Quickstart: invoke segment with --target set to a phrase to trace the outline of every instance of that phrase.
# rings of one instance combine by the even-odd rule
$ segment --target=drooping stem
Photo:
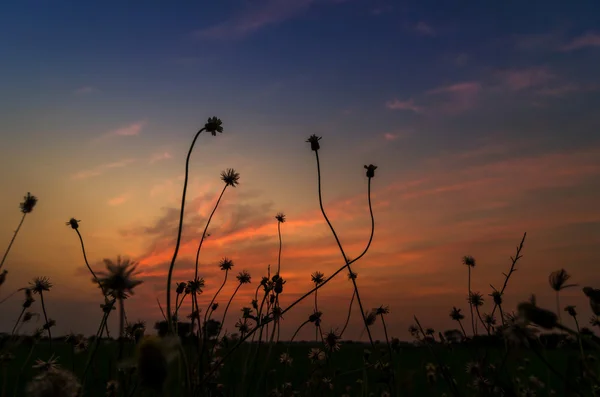
[[[315,150],[318,178],[318,192],[320,208],[324,218],[330,228],[343,257],[343,258],[347,265],[348,270],[351,276],[353,274],[350,263],[334,228],[326,214],[323,204],[322,195],[321,176],[319,156],[317,150]],[[351,277],[355,292],[357,301],[359,305],[365,326],[367,327],[367,331],[370,343],[374,348],[374,343],[367,321],[355,277]],[[370,237],[369,245],[373,235],[374,225],[374,219],[372,215],[372,209],[370,196],[371,182],[371,178],[368,178],[368,189],[369,209],[371,214],[372,226],[371,239]]]
[[[23,223],[27,214],[28,213],[23,213],[23,215],[17,228],[14,233],[12,238],[4,254],[1,262],[0,263],[0,270],[1,270],[4,264],[10,250]]]
[[[187,155],[185,169],[185,174],[181,205],[178,230],[176,244],[173,256],[169,268],[167,280],[167,311],[168,327],[170,332],[173,332],[171,302],[171,290],[172,276],[179,249],[181,242],[185,204],[189,174],[189,163],[194,146],[196,141],[199,136],[206,128],[206,126],[197,132],[193,140]]]

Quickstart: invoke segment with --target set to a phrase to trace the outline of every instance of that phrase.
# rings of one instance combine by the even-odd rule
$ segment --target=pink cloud
[[[568,43],[560,47],[560,51],[566,52],[580,49],[590,47],[600,47],[600,34],[593,32],[588,32],[581,36],[577,37],[573,39]]]
[[[154,163],[161,161],[167,160],[172,158],[172,155],[168,152],[163,152],[161,153],[157,153],[151,156],[150,161],[151,164]]]
[[[442,99],[435,108],[442,113],[455,114],[463,112],[476,106],[478,97],[482,89],[480,82],[470,81],[468,82],[463,82],[437,88],[427,91],[426,94],[429,95],[440,96]]]
[[[88,86],[83,86],[74,90],[74,94],[79,95],[92,94],[90,93],[96,92],[96,89],[94,87]]]
[[[136,136],[141,133],[142,129],[145,125],[145,121],[139,121],[134,123],[114,130],[110,131],[105,135],[109,136]]]
[[[255,3],[229,20],[211,27],[194,32],[195,38],[224,39],[235,39],[244,37],[259,30],[268,26],[277,24],[293,18],[305,12],[316,0],[263,0]]]
[[[410,110],[416,113],[419,113],[423,111],[423,108],[415,104],[412,98],[405,101],[401,101],[396,99],[386,102],[386,108],[393,110]]]
[[[130,196],[130,194],[125,194],[118,196],[108,200],[107,204],[110,206],[117,206],[122,204],[129,200]]]
[[[534,67],[532,68],[517,70],[516,69],[499,72],[498,76],[502,82],[503,86],[513,91],[518,91],[534,87],[538,87],[543,85],[556,78],[557,77],[546,68],[542,67]]]
[[[90,169],[80,171],[72,175],[70,179],[79,180],[86,179],[104,174],[106,171],[117,168],[122,168],[136,161],[135,159],[126,159],[120,161],[102,164]]]
[[[420,21],[415,27],[415,31],[420,34],[425,36],[434,37],[436,36],[436,32],[434,28],[426,23],[422,21]]]

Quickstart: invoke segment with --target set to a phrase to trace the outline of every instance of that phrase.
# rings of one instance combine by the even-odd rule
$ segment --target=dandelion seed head
[[[280,212],[278,213],[277,213],[275,217],[278,222],[280,223],[284,223],[286,221],[285,214],[284,214]]]
[[[35,277],[31,283],[30,281],[30,288],[33,292],[34,293],[41,293],[44,291],[49,291],[52,287],[52,282],[51,284],[48,277]]]
[[[239,183],[240,174],[235,171],[234,169],[230,168],[226,170],[221,172],[221,178],[223,182],[225,182],[226,186],[236,187]]]
[[[27,384],[26,389],[27,395],[30,397],[77,397],[81,391],[81,386],[78,380],[72,372],[62,369],[52,368],[36,376]]]
[[[226,271],[231,270],[234,265],[233,261],[230,259],[226,257],[224,257],[219,263],[219,268],[224,271]]]
[[[25,197],[24,195],[24,201],[20,203],[20,209],[23,214],[27,214],[32,212],[38,201],[38,197],[31,195],[29,191]]]
[[[240,284],[247,284],[251,282],[251,277],[250,273],[245,270],[242,270],[236,277],[237,279]]]

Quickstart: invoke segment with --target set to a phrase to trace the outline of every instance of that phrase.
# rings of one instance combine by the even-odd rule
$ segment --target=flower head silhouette
[[[70,228],[77,230],[79,226],[79,222],[81,222],[81,220],[78,220],[74,218],[71,218],[67,223],[66,221],[66,225],[72,227]]]
[[[366,172],[366,176],[369,178],[373,178],[375,173],[375,169],[377,169],[377,166],[376,166],[372,164],[368,165],[364,165],[364,167],[367,171]]]
[[[204,127],[207,132],[209,132],[214,136],[216,136],[216,132],[221,133],[223,132],[222,122],[219,118],[215,117],[210,117]]]
[[[221,270],[231,270],[234,265],[233,261],[230,259],[226,257],[225,257],[220,261],[219,266]]]
[[[321,148],[320,147],[319,141],[323,138],[318,136],[314,134],[308,138],[306,142],[310,143],[311,145],[311,150],[316,151],[317,151]]]
[[[323,283],[324,281],[324,274],[321,272],[317,271],[311,274],[311,281],[316,284],[314,285],[319,285]]]
[[[286,221],[285,216],[286,215],[280,212],[275,216],[275,217],[278,222],[283,223]]]
[[[240,176],[234,169],[230,168],[226,170],[221,172],[221,178],[224,183],[228,186],[235,187],[239,184],[239,180]]]
[[[248,272],[244,270],[245,271],[240,272],[236,277],[240,284],[247,284],[251,282],[251,276]]]
[[[30,288],[33,293],[38,293],[38,294],[44,291],[50,291],[52,284],[50,282],[48,277],[37,277],[31,282],[30,283]]]
[[[104,263],[108,271],[106,272],[99,272],[99,281],[105,291],[111,295],[118,299],[125,299],[129,295],[133,295],[133,289],[143,282],[140,280],[136,280],[132,278],[136,270],[138,263],[128,259],[123,259],[118,255],[116,263],[109,259],[104,259]]]
[[[21,211],[23,214],[27,214],[32,212],[37,203],[38,199],[37,197],[32,195],[28,192],[26,196],[24,196],[24,201],[20,203],[20,207]]]

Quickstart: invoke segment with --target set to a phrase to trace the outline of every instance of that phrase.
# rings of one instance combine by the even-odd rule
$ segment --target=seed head
[[[279,223],[284,223],[286,221],[285,216],[286,215],[280,212],[275,216],[275,217]]]
[[[38,200],[37,197],[32,195],[28,192],[26,196],[24,196],[24,201],[20,203],[20,208],[22,213],[25,214],[31,213],[36,205]]]
[[[374,309],[376,315],[380,315],[389,314],[389,306],[383,306],[383,305],[378,308]]]
[[[176,291],[177,294],[181,294],[185,292],[185,289],[187,284],[185,282],[181,282],[177,284]]]
[[[473,307],[478,307],[482,306],[484,302],[482,294],[478,292],[471,292],[469,296],[468,301]]]
[[[231,269],[234,265],[233,261],[230,259],[226,257],[225,257],[220,261],[219,266],[221,270],[231,270]]]
[[[236,187],[239,183],[239,181],[240,175],[234,169],[230,168],[226,170],[221,172],[221,178],[224,183],[228,186]]]
[[[318,136],[314,134],[308,138],[306,142],[310,143],[311,145],[311,150],[316,151],[317,151],[321,148],[320,147],[319,141],[323,138]]]
[[[463,257],[463,264],[472,268],[475,267],[476,263],[475,258],[472,256],[468,255]]]
[[[331,352],[340,350],[340,346],[339,341],[340,337],[333,329],[328,332],[324,338],[325,345],[326,349],[327,349]]]
[[[71,228],[75,230],[78,229],[79,225],[79,222],[81,222],[81,220],[76,220],[75,218],[71,218],[67,223],[66,221],[66,225],[71,227]]]
[[[37,277],[31,282],[30,283],[30,288],[33,292],[34,293],[41,293],[44,291],[49,291],[52,286],[50,282],[48,277]]]
[[[600,289],[596,289],[589,287],[584,287],[583,290],[584,294],[589,298],[591,310],[595,315],[600,316]]]
[[[107,269],[107,272],[99,272],[99,282],[103,290],[117,299],[124,299],[133,294],[133,289],[143,282],[140,280],[134,280],[132,277],[135,273],[138,263],[126,258],[124,260],[118,255],[116,263],[109,259],[104,259],[104,263]]]
[[[317,271],[311,274],[311,279],[313,283],[318,286],[319,285],[323,283],[325,279],[324,276],[325,275],[321,272]]]
[[[578,316],[577,315],[577,313],[575,309],[575,306],[571,305],[567,306],[566,306],[564,310],[571,316],[574,317]]]
[[[207,132],[210,132],[215,137],[217,132],[222,133],[223,131],[222,122],[219,118],[215,117],[210,117],[212,118],[209,118],[204,128]]]
[[[552,289],[558,292],[563,289],[570,287],[577,286],[577,284],[565,284],[571,277],[564,268],[559,270],[551,273],[549,277],[549,283]]]
[[[378,167],[371,164],[369,165],[364,165],[364,167],[367,171],[366,172],[366,176],[369,178],[373,178],[374,176],[375,170]]]
[[[452,310],[450,313],[450,317],[455,321],[461,321],[463,318],[464,320],[464,316],[461,312],[461,309],[459,309],[455,307],[454,306]]]
[[[245,271],[241,271],[236,277],[240,284],[247,284],[251,282],[251,277],[250,273],[244,270]]]
[[[31,397],[76,397],[80,394],[81,386],[75,375],[69,371],[62,369],[55,368],[43,372],[32,379],[26,386],[27,395]]]
[[[490,294],[489,294],[493,299],[495,305],[499,306],[502,305],[502,294],[500,291],[496,290],[495,290]]]
[[[205,286],[205,280],[202,278],[195,278],[197,279],[188,281],[187,287],[191,293],[199,294],[202,293],[202,290]]]
[[[313,363],[317,362],[318,361],[322,361],[326,359],[326,355],[325,352],[318,348],[311,348],[309,351],[308,356],[309,360]]]

